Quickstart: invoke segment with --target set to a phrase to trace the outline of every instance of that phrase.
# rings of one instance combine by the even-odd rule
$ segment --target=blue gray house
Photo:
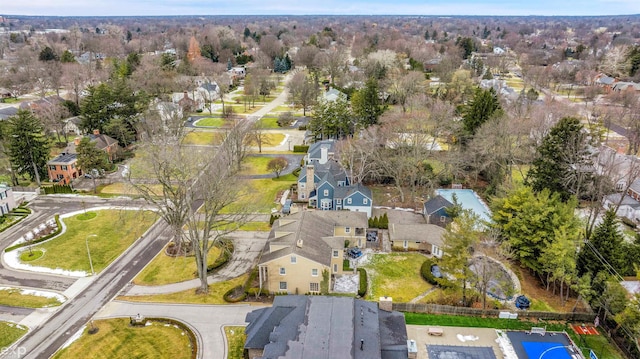
[[[447,209],[455,206],[451,202],[440,195],[435,196],[424,203],[424,207],[423,214],[427,222],[427,223],[437,225],[444,227],[452,221],[448,213],[447,214]]]
[[[359,212],[365,212],[369,218],[372,212],[372,197],[371,190],[361,184],[351,184],[347,172],[334,158],[335,150],[335,140],[326,140],[317,142],[310,146],[305,160],[306,164],[302,169],[298,178],[298,199],[308,201],[308,205],[314,208],[325,210],[349,210]]]

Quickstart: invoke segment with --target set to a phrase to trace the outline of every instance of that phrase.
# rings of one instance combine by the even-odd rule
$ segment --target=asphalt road
[[[170,238],[170,232],[165,222],[159,219],[146,234],[132,245],[125,253],[99,274],[91,285],[80,293],[73,299],[67,302],[49,319],[43,324],[26,334],[15,346],[20,347],[22,352],[26,352],[25,356],[19,356],[17,351],[8,351],[6,358],[49,358],[74,334],[87,322],[107,303],[117,295],[134,277],[168,242]]]

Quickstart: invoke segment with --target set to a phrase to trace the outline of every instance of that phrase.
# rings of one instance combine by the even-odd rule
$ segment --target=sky
[[[78,16],[134,16],[157,15],[308,15],[316,14],[337,15],[548,15],[617,15],[640,14],[640,0],[345,0],[192,0],[28,0],[24,1],[8,0],[0,0],[0,14],[9,15]]]

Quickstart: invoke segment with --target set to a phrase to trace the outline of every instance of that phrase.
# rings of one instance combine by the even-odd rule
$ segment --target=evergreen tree
[[[77,153],[77,159],[78,165],[83,172],[92,174],[94,192],[96,192],[96,177],[95,172],[100,173],[105,170],[109,169],[110,166],[106,152],[97,148],[95,144],[90,141],[89,137],[83,137],[76,149]]]
[[[570,117],[562,119],[553,127],[537,149],[536,156],[525,182],[533,187],[534,191],[539,192],[546,188],[553,192],[559,193],[562,199],[566,201],[573,195],[581,195],[588,186],[591,179],[590,171],[584,171],[583,168],[589,168],[593,165],[591,155],[588,149],[588,138],[579,119]]]
[[[39,119],[35,117],[31,111],[25,110],[18,110],[15,116],[8,118],[7,123],[7,134],[6,139],[8,142],[8,154],[15,172],[22,175],[27,175],[39,185],[41,184],[41,178],[46,178],[46,166],[49,156],[49,144],[44,134],[44,128]]]
[[[355,93],[354,94],[351,100],[352,108],[354,114],[357,118],[360,125],[365,128],[378,123],[378,119],[386,109],[380,98],[378,83],[375,78],[371,77],[366,82],[365,87]]]
[[[609,275],[613,270],[622,274],[624,258],[623,247],[624,238],[618,227],[619,222],[614,211],[610,208],[604,215],[602,222],[595,228],[590,238],[585,242],[580,250],[578,257],[577,268],[580,275],[591,273],[592,277],[597,276],[600,272],[604,271]]]
[[[51,48],[47,46],[40,52],[39,56],[39,60],[44,62],[51,61],[57,61],[58,59],[57,55],[55,53],[52,48]]]
[[[64,63],[72,63],[76,62],[74,55],[68,50],[65,50],[62,55],[60,59],[61,62]]]
[[[502,110],[496,93],[493,88],[487,89],[476,88],[473,99],[464,107],[464,112],[462,120],[463,123],[464,137],[472,137],[481,126],[490,118]]]

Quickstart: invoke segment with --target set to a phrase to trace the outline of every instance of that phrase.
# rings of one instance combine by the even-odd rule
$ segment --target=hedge
[[[359,276],[359,283],[358,296],[362,298],[366,295],[368,286],[368,280],[366,270],[363,268],[358,268]]]
[[[215,261],[215,262],[207,267],[207,272],[209,273],[214,270],[218,269],[227,264],[232,255],[234,248],[233,242],[228,240],[224,240],[221,244],[222,250],[221,254]]]
[[[52,233],[32,241],[20,243],[9,247],[5,249],[5,252],[9,252],[14,250],[16,249],[43,242],[56,236],[60,234],[62,230],[62,226],[59,219],[59,215],[55,215],[55,220],[57,225],[57,229]]]
[[[308,145],[294,145],[293,148],[293,152],[296,153],[305,153],[308,151],[309,147]]]
[[[245,291],[244,290],[244,285],[241,284],[228,290],[223,296],[223,298],[226,302],[233,303],[239,302],[244,300],[247,296],[247,292]],[[235,295],[240,294],[237,296]]]
[[[44,189],[45,194],[70,193],[74,192],[72,188],[68,185],[59,185],[55,184],[52,186],[45,186],[41,187]]]
[[[436,264],[433,258],[427,258],[423,263],[421,266],[420,273],[423,279],[429,283],[433,285],[437,285],[438,283],[432,273],[431,274],[431,269],[432,265]]]

